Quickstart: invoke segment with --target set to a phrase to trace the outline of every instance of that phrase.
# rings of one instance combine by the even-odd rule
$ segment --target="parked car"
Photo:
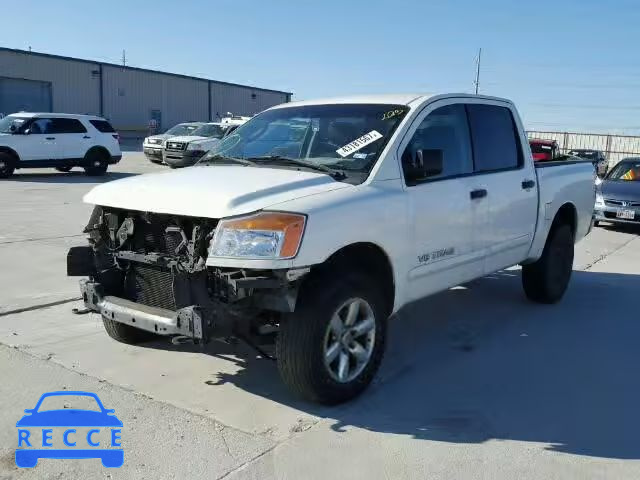
[[[9,115],[0,120],[0,178],[9,178],[17,168],[53,168],[62,172],[68,172],[74,167],[82,167],[88,175],[97,176],[102,175],[107,171],[108,165],[118,163],[122,156],[119,144],[119,136],[107,120],[98,116],[54,113],[26,113],[23,112]]]
[[[598,177],[604,177],[608,170],[608,162],[605,155],[603,151],[588,149],[573,149],[567,154],[571,155],[589,160],[593,163],[597,173]]]
[[[155,163],[163,163],[163,150],[165,141],[171,138],[179,136],[187,135],[204,125],[204,122],[184,122],[176,125],[165,132],[166,133],[146,137],[143,142],[143,151],[148,160]]]
[[[518,113],[512,102],[494,97],[455,94],[434,96],[390,95],[288,103],[264,111],[218,143],[195,167],[173,172],[132,177],[96,186],[83,200],[96,206],[86,229],[91,244],[68,252],[67,274],[90,277],[79,282],[86,308],[100,313],[107,333],[119,342],[136,343],[158,334],[199,342],[236,335],[252,344],[262,344],[275,337],[275,355],[282,380],[295,392],[313,401],[331,404],[352,399],[366,388],[378,369],[384,352],[387,319],[406,305],[421,298],[520,263],[524,292],[533,302],[556,303],[564,296],[572,273],[574,244],[590,231],[594,200],[593,168],[588,162],[534,163]]]
[[[640,224],[640,157],[630,157],[622,160],[614,166],[611,170],[597,186],[595,205],[595,219],[596,225],[602,221],[618,224]]]
[[[237,124],[229,123],[225,124],[221,123],[204,123],[198,128],[192,131],[187,135],[173,137],[165,142],[163,152],[163,161],[172,168],[185,167],[194,164],[219,141],[225,136],[226,131],[230,128],[237,127]]]
[[[560,156],[559,144],[555,140],[535,139],[530,139],[529,142],[534,161],[552,161]]]

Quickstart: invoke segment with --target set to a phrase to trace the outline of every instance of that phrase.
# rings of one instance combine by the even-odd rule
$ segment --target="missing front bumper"
[[[160,335],[171,336],[180,335],[192,338],[194,342],[203,343],[207,342],[214,325],[212,312],[204,313],[199,306],[190,306],[181,308],[176,311],[141,304],[115,296],[103,295],[101,284],[88,280],[80,280],[80,288],[85,306],[90,310],[101,314],[104,318]]]

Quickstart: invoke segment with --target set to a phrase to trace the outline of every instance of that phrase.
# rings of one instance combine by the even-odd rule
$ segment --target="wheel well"
[[[394,305],[395,297],[395,285],[392,265],[387,255],[382,248],[372,243],[364,242],[346,246],[332,254],[320,267],[323,272],[341,270],[348,268],[354,268],[364,272],[375,279],[382,288],[387,311],[387,315],[390,315]]]
[[[16,152],[10,148],[6,147],[0,147],[0,153],[6,153],[12,156],[13,156],[16,161],[19,161],[19,157],[17,153],[18,152]]]
[[[577,213],[576,209],[574,205],[570,203],[566,203],[562,205],[556,214],[552,226],[552,228],[562,225],[568,225],[571,227],[572,233],[575,236],[577,225]]]
[[[109,151],[104,147],[100,146],[94,146],[89,149],[85,155],[85,158],[90,154],[93,152],[98,152],[106,157],[107,161],[111,156],[111,155]]]

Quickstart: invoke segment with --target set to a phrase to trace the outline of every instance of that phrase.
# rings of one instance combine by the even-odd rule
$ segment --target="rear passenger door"
[[[78,119],[70,118],[53,118],[53,129],[58,147],[60,158],[65,159],[82,159],[89,148],[91,139],[85,127]]]
[[[466,106],[471,134],[474,157],[473,189],[484,192],[488,206],[488,222],[480,227],[476,233],[478,244],[486,251],[484,271],[487,274],[518,263],[526,257],[533,239],[537,220],[538,204],[538,192],[537,179],[532,162],[526,162],[524,147],[528,139],[519,134],[522,130],[518,118],[513,113],[508,104],[497,101],[493,103],[483,99],[481,103],[470,103]]]

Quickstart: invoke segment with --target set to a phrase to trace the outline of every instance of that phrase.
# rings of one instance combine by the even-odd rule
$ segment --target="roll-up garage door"
[[[35,112],[50,112],[52,109],[52,90],[50,82],[0,77],[0,113],[6,115],[22,111]]]

